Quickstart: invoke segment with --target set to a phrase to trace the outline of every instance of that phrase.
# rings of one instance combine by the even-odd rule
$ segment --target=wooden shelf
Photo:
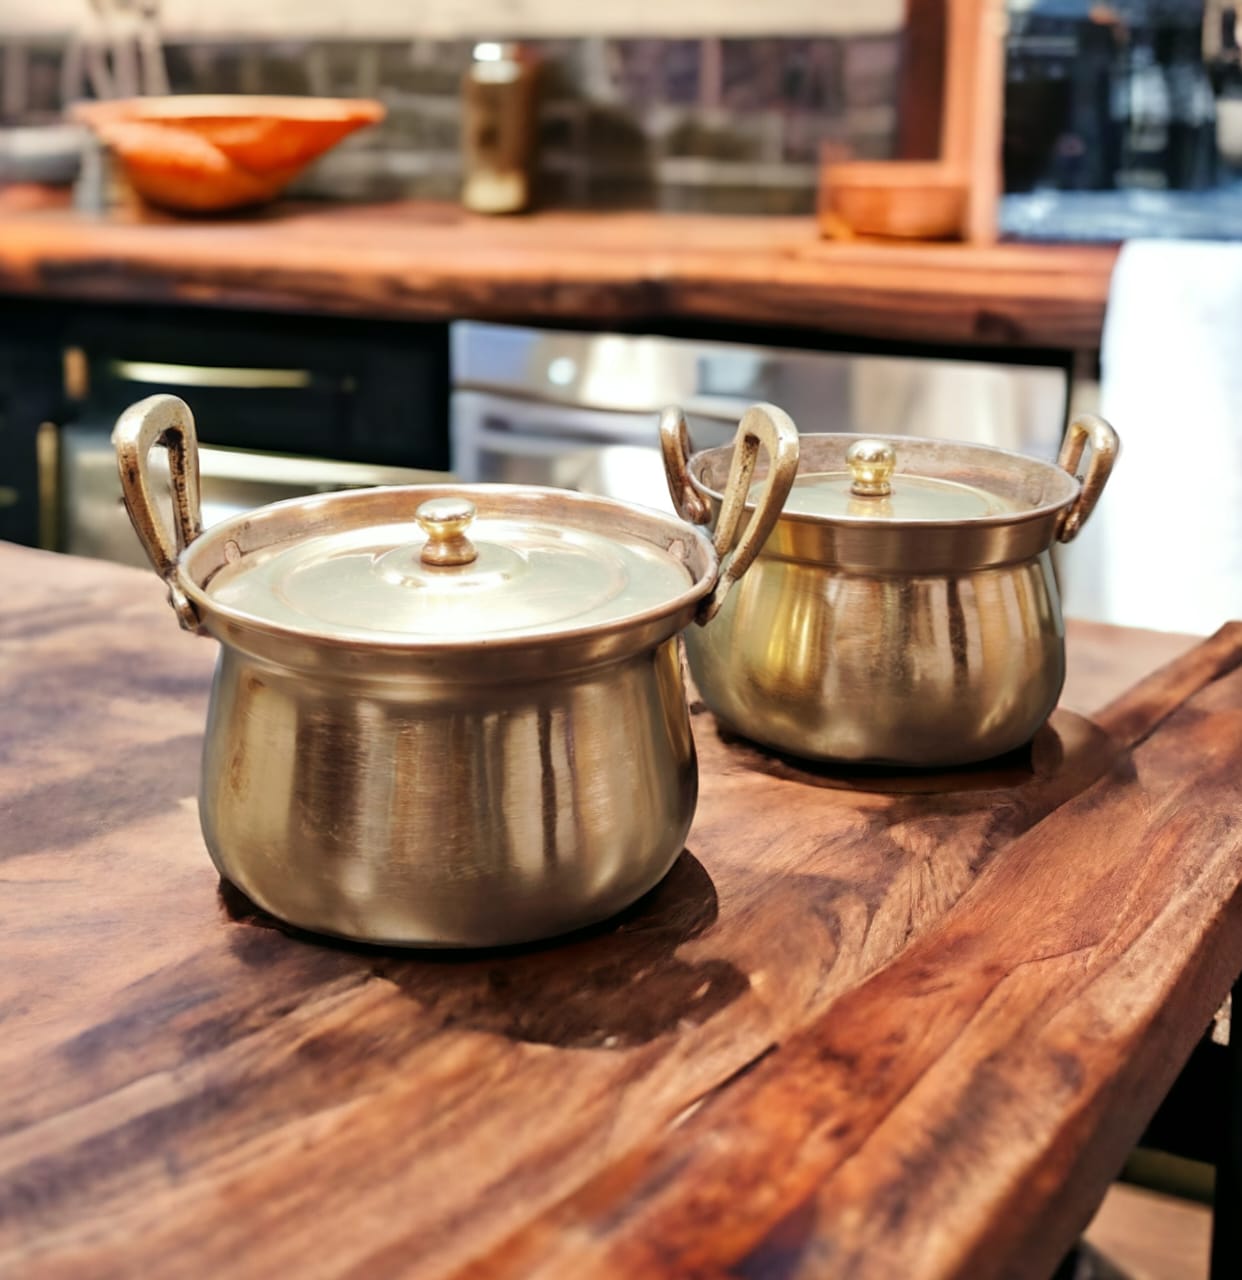
[[[663,215],[649,212],[602,213],[552,212],[505,220],[474,217],[451,205],[405,202],[378,206],[278,205],[256,216],[219,221],[191,221],[128,213],[95,220],[62,208],[0,209],[0,293],[82,300],[155,302],[408,319],[489,318],[519,321],[722,322],[752,326],[793,327],[898,341],[1087,350],[1097,348],[1116,249],[1106,246],[833,243],[820,240],[813,219]]]

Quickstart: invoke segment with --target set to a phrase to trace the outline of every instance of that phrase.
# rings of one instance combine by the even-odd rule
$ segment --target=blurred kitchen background
[[[1242,230],[1242,85],[1237,4],[1232,0],[1121,0],[1114,4],[1092,4],[1069,0],[1016,1],[1010,5],[1005,116],[1003,229],[1027,238],[1124,239],[1134,236],[1237,236]]]
[[[538,135],[538,199],[543,206],[634,206],[733,213],[807,213],[814,208],[820,146],[835,143],[844,153],[883,160],[895,152],[901,32],[895,29],[830,36],[714,39],[556,38],[526,41],[528,51],[543,63]],[[388,108],[385,122],[344,142],[297,182],[292,193],[336,199],[457,198],[462,187],[461,83],[476,41],[456,39],[253,41],[167,40],[164,55],[170,87],[176,93],[273,93],[376,98]],[[55,122],[74,87],[63,83],[66,44],[44,40],[5,46],[3,118],[5,124]]]
[[[182,393],[201,409],[208,516],[309,490],[451,473],[462,479],[557,483],[665,506],[653,413],[670,400],[687,404],[698,445],[721,442],[748,399],[774,399],[806,429],[962,437],[1053,458],[1071,405],[1113,413],[1126,444],[1122,464],[1098,515],[1064,563],[1067,614],[1121,623],[1206,632],[1242,608],[1242,441],[1230,415],[1236,389],[1231,275],[1211,256],[1144,262],[1126,253],[1113,283],[1130,301],[1110,308],[1099,353],[1021,349],[977,350],[800,334],[570,331],[458,321],[449,325],[248,314],[198,308],[10,307],[11,330],[25,346],[0,345],[0,375],[33,405],[33,369],[64,392],[40,401],[38,448],[0,432],[0,535],[85,554],[141,559],[118,505],[107,435],[120,407],[156,389]],[[463,75],[515,33],[538,72],[534,207],[805,217],[810,238],[823,161],[932,158],[939,144],[939,117],[920,97],[936,79],[946,43],[944,0],[783,0],[722,13],[702,0],[601,0],[587,16],[559,0],[531,0],[518,12],[495,0],[442,0],[414,11],[376,1],[191,5],[188,0],[0,0],[0,185],[73,184],[82,216],[108,216],[108,170],[98,141],[63,113],[76,100],[139,92],[280,94],[376,98],[388,115],[335,147],[294,181],[284,199],[328,202],[421,199],[459,206],[463,188]],[[1242,66],[1234,0],[1008,0],[1004,75],[1002,236],[1032,240],[1226,239],[1242,235]],[[1166,432],[1174,421],[1185,455],[1216,460],[1218,500],[1178,512],[1182,554],[1150,515],[1168,505]],[[1149,323],[1152,313],[1176,319],[1176,342]],[[1193,278],[1207,301],[1195,311]]]
[[[911,3],[909,20],[892,0],[863,4],[828,5],[807,34],[789,33],[788,5],[773,11],[774,35],[762,35],[763,14],[753,15],[754,36],[534,38],[525,43],[543,65],[538,132],[538,192],[542,204],[784,214],[814,209],[819,157],[826,151],[869,160],[934,154],[935,134],[914,104],[902,103],[903,67],[936,56],[944,31],[927,4]],[[1242,224],[1242,65],[1234,0],[1010,0],[1005,105],[1003,229],[1031,237],[1114,239],[1134,235],[1229,235]],[[134,0],[150,18],[173,93],[275,93],[378,98],[387,107],[387,120],[345,142],[296,183],[295,193],[337,199],[456,198],[462,183],[460,78],[470,62],[475,39],[217,36],[211,31],[247,23],[226,10],[199,15],[175,0]],[[17,128],[59,123],[65,103],[94,94],[81,47],[108,30],[99,15],[131,10],[123,0],[60,0],[36,7],[5,0],[0,11],[0,180],[37,171],[38,140]],[[289,17],[265,12],[254,25],[302,30],[350,28],[339,7],[308,5]],[[367,19],[367,4],[352,7],[354,25],[425,30],[436,25],[435,13]],[[681,4],[652,15],[655,27],[692,28]],[[49,143],[46,172],[59,171]]]

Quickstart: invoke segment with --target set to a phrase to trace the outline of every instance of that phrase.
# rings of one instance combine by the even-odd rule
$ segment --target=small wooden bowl
[[[937,162],[847,162],[828,165],[821,170],[819,211],[821,228],[825,235],[837,234],[842,224],[855,234],[906,239],[947,239],[961,236],[968,194],[966,182],[950,168]]]
[[[214,212],[256,204],[271,199],[308,164],[353,131],[383,119],[386,110],[378,101],[242,95],[179,95],[76,104],[71,115],[92,127],[115,154],[133,188],[148,202],[171,211]]]

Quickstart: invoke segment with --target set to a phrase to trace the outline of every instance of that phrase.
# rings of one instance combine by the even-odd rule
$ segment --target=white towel
[[[1121,624],[1206,634],[1230,618],[1242,618],[1242,244],[1182,241],[1134,241],[1124,246],[1112,279],[1102,349],[1102,411],[1123,440],[1120,459],[1092,522],[1067,556],[1071,564],[1081,549],[1095,561],[1090,600],[1084,600],[1081,581],[1066,611]]]

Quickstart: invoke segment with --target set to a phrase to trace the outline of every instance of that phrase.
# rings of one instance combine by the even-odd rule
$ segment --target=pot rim
[[[208,629],[223,622],[225,629],[335,652],[351,651],[458,658],[487,654],[569,648],[633,634],[648,648],[652,629],[665,619],[676,621],[667,634],[682,630],[697,605],[715,586],[718,564],[716,550],[704,531],[676,516],[618,499],[535,485],[446,483],[433,485],[381,486],[286,499],[249,512],[238,513],[205,530],[177,555],[176,582]],[[505,514],[521,517],[541,502],[565,503],[583,513],[596,510],[615,521],[619,518],[659,547],[665,534],[664,550],[678,558],[693,581],[685,590],[657,605],[620,618],[579,626],[549,627],[514,635],[480,636],[410,636],[372,631],[326,633],[276,622],[219,602],[209,591],[211,580],[227,565],[281,544],[283,538],[260,536],[272,526],[293,536],[308,537],[307,518],[353,506],[375,506],[403,497],[407,516],[420,502],[439,497],[506,498]],[[630,650],[624,643],[605,646],[609,659]],[[324,531],[342,527],[328,519],[323,522]],[[678,542],[685,544],[684,553],[674,551]]]
[[[805,433],[800,436],[802,459],[806,459],[808,446],[820,441],[841,441],[844,468],[844,449],[852,442],[867,439],[894,441],[899,452],[903,443],[921,448],[940,446],[957,454],[978,454],[995,461],[1010,461],[1016,469],[1047,476],[1051,481],[1064,486],[1064,494],[1057,499],[1007,512],[952,518],[869,517],[852,515],[781,511],[778,522],[816,527],[833,526],[872,531],[888,530],[899,531],[1002,528],[1047,520],[1071,505],[1080,494],[1083,485],[1079,479],[1053,462],[999,447],[971,442],[918,436],[874,435],[867,433]],[[701,474],[709,459],[713,460],[724,452],[718,447],[695,452],[687,462],[691,484],[702,495],[717,503],[723,500],[722,493],[702,479]],[[748,498],[746,510],[752,505]]]

